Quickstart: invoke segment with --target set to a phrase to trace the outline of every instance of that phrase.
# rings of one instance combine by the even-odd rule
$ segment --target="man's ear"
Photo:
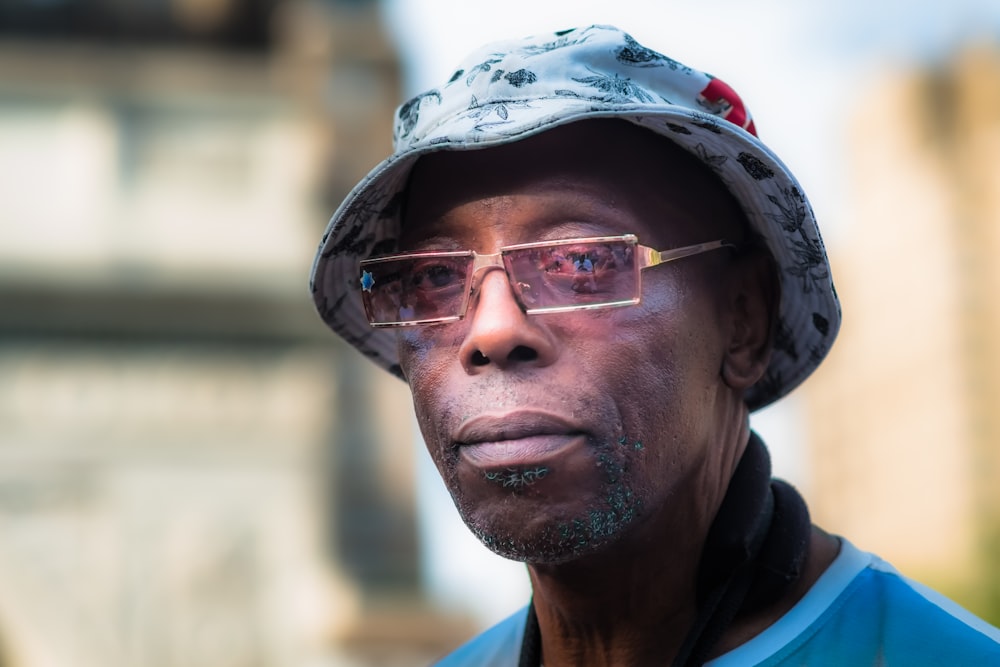
[[[777,311],[780,298],[780,285],[775,265],[769,253],[765,249],[755,248],[741,252],[731,267],[728,298],[729,339],[721,370],[722,378],[728,386],[741,392],[746,391],[763,376],[770,361],[777,318]]]

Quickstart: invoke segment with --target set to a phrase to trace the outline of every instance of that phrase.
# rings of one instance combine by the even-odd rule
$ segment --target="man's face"
[[[399,330],[400,363],[411,387],[418,421],[430,452],[465,522],[487,546],[504,556],[533,563],[562,562],[593,551],[628,534],[648,518],[669,511],[697,489],[705,468],[713,465],[712,447],[721,397],[730,391],[720,379],[728,319],[724,286],[729,251],[720,250],[643,271],[642,302],[636,306],[526,316],[518,305],[503,270],[481,273],[463,321]],[[733,205],[713,182],[653,134],[620,121],[589,121],[554,130],[508,146],[477,151],[443,153],[423,158],[411,181],[401,241],[401,250],[467,249],[494,254],[501,246],[546,240],[634,233],[642,244],[664,249],[722,238],[732,231]]]

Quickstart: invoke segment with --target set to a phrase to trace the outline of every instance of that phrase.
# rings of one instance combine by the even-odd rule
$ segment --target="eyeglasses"
[[[641,296],[640,271],[657,265],[724,247],[736,248],[733,244],[719,240],[660,251],[639,244],[635,234],[536,242],[507,246],[492,254],[479,254],[473,251],[439,251],[417,252],[367,259],[360,262],[362,297],[368,320],[373,327],[397,327],[451,322],[464,318],[474,286],[475,276],[482,270],[504,269],[516,299],[527,314],[551,313],[632,305],[639,304]]]

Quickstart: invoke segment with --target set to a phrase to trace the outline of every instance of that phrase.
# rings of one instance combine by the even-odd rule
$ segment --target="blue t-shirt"
[[[906,578],[886,562],[842,540],[839,556],[794,607],[753,639],[705,664],[705,667],[800,667],[891,666],[910,667],[1000,667],[1000,631],[927,587]],[[437,667],[517,667],[527,611],[526,607],[461,647],[438,663]]]

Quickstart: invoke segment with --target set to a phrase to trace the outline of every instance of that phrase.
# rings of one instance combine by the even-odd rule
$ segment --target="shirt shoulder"
[[[779,667],[808,664],[812,666],[869,665],[904,665],[917,667],[934,665],[989,666],[1000,665],[1000,631],[936,592],[905,577],[877,556],[861,551],[843,539],[841,553],[805,596],[777,622],[752,640],[709,663],[705,667],[730,667],[752,665]]]
[[[475,637],[435,664],[434,667],[517,667],[528,611],[527,606]]]

